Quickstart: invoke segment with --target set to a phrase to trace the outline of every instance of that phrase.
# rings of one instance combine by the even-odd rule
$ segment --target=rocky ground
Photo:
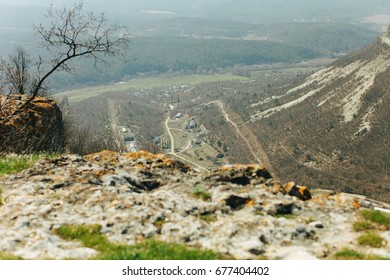
[[[382,230],[383,246],[376,248],[361,246],[356,241],[359,234],[353,228],[353,224],[360,219],[361,204],[355,198],[345,194],[313,194],[309,190],[294,183],[282,184],[273,179],[262,165],[232,165],[208,172],[198,172],[179,162],[172,161],[166,155],[155,155],[144,152],[125,154],[105,151],[100,153],[86,156],[67,155],[57,159],[45,159],[36,164],[33,168],[0,178],[2,203],[0,203],[0,251],[28,259],[85,259],[94,257],[96,251],[75,241],[65,241],[55,234],[53,230],[65,224],[98,224],[102,226],[102,232],[111,242],[133,244],[144,239],[151,238],[214,250],[236,259],[254,259],[258,258],[277,259],[321,259],[334,258],[334,253],[345,247],[356,249],[363,253],[390,258],[390,228]]]

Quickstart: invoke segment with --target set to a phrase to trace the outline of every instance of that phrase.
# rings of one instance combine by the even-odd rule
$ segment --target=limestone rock
[[[12,95],[8,96],[0,95],[0,151],[22,153],[28,152],[49,151],[58,151],[62,149],[64,144],[64,135],[62,119],[62,113],[54,100],[42,97],[37,97],[21,109],[19,113],[12,117],[4,123],[2,122],[31,97],[27,95]]]
[[[221,168],[217,169],[208,176],[207,179],[213,179],[219,182],[230,182],[234,184],[243,185],[247,185],[256,181],[264,181],[273,177],[271,175],[263,165],[253,164],[251,165],[237,164],[234,165],[228,165]]]
[[[264,167],[256,165],[245,165],[229,166],[206,172],[198,172],[179,162],[172,160],[167,155],[156,155],[144,152],[122,154],[109,151],[83,157],[76,155],[66,155],[56,159],[44,159],[31,168],[16,174],[1,177],[3,203],[0,207],[0,251],[31,259],[51,258],[56,259],[71,258],[84,259],[93,257],[97,252],[84,247],[80,242],[62,240],[52,230],[66,224],[96,224],[101,226],[101,232],[112,242],[128,244],[134,244],[143,239],[152,238],[164,241],[180,243],[198,248],[210,249],[236,259],[278,258],[283,259],[302,259],[327,258],[340,248],[353,245],[358,235],[350,225],[359,218],[355,198],[340,194],[311,197],[309,190],[294,183],[281,184],[271,177]],[[194,194],[195,190],[207,193],[208,200]],[[390,250],[385,246],[379,253],[383,256]],[[388,231],[382,236],[389,241]]]

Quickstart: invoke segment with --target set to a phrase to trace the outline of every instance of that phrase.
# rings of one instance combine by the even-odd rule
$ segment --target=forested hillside
[[[154,75],[164,73],[209,73],[237,65],[249,65],[285,63],[289,64],[322,57],[331,57],[336,54],[349,52],[363,46],[375,37],[377,33],[350,25],[324,24],[294,24],[290,26],[286,25],[258,26],[246,32],[247,39],[230,37],[231,38],[222,38],[212,35],[217,28],[207,30],[207,36],[194,35],[168,36],[165,32],[176,33],[171,30],[163,28],[159,31],[154,30],[153,34],[147,33],[143,36],[132,37],[132,44],[128,54],[129,61],[125,64],[116,62],[108,69],[103,68],[97,71],[92,66],[88,67],[84,62],[79,63],[82,70],[76,77],[68,75],[57,75],[52,83],[55,89],[110,82],[140,75]],[[196,34],[201,34],[200,28]],[[241,29],[242,34],[245,29]],[[265,34],[270,34],[268,38]]]

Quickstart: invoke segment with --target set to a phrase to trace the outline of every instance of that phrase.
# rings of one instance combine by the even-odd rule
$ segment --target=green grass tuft
[[[201,199],[205,201],[210,201],[212,197],[212,195],[208,192],[206,192],[203,188],[199,187],[198,188],[197,186],[193,192],[193,196],[195,196],[197,198]]]
[[[387,214],[380,211],[374,210],[363,210],[361,214],[365,218],[369,221],[380,225],[390,225],[390,215]]]
[[[368,232],[362,235],[357,238],[357,241],[359,245],[363,245],[375,248],[379,248],[383,246],[385,244],[385,240],[380,236],[376,233],[372,232]]]
[[[43,158],[48,157],[53,157],[56,155],[42,153],[42,154],[20,155],[13,155],[15,154],[7,155],[1,155],[0,158],[0,175],[10,174],[15,173],[17,173],[23,170],[31,167],[38,161]]]
[[[23,258],[16,256],[14,256],[14,255],[2,252],[0,252],[0,260],[23,260]]]
[[[334,254],[335,259],[340,260],[387,260],[387,259],[376,255],[366,254],[361,253],[350,248],[346,247]]]
[[[367,221],[358,221],[353,224],[353,227],[354,231],[359,232],[374,229],[374,225],[371,223]]]
[[[180,244],[168,243],[152,239],[144,241],[135,245],[114,244],[110,242],[100,233],[101,229],[101,225],[64,225],[54,231],[57,235],[66,240],[78,240],[82,242],[84,246],[97,250],[99,253],[95,259],[114,260],[206,260],[219,259],[221,256],[209,250],[205,250],[193,249]]]
[[[128,246],[126,245],[118,246],[118,250],[113,251],[107,254],[102,254],[102,259],[123,259],[146,260],[210,260],[217,259],[220,257],[213,252],[209,250],[202,250],[189,248],[185,246],[180,244],[168,243],[151,239],[153,240],[146,240],[141,243],[134,246]]]
[[[82,242],[86,246],[100,251],[104,250],[109,249],[109,243],[104,236],[100,233],[101,229],[101,225],[64,225],[55,230],[55,233],[62,238],[66,240],[78,240]]]
[[[217,217],[216,214],[201,214],[199,218],[203,221],[210,223],[217,221]]]
[[[361,260],[365,259],[365,255],[352,249],[346,247],[342,249],[335,254],[335,258],[337,259],[352,260]]]

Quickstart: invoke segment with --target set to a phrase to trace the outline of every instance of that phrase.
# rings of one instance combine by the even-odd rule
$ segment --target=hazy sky
[[[65,6],[73,3],[80,2],[77,0],[0,0],[0,5],[29,5],[47,7],[51,5],[52,4],[56,6]],[[86,4],[91,4],[95,2],[103,3],[106,2],[107,4],[107,1],[93,0],[84,0],[85,5]]]
[[[313,22],[317,21],[328,22],[346,22],[350,23],[359,22],[368,17],[379,15],[390,15],[390,0],[84,0],[84,9],[99,12],[105,11],[108,14],[144,19],[147,15],[150,18],[159,16],[160,18],[197,16],[211,18],[226,19],[256,23],[263,23],[293,21],[309,21]],[[47,8],[52,4],[57,7],[69,7],[80,0],[0,0],[0,6],[9,5],[32,5]]]
[[[61,4],[61,5],[65,2],[75,2],[73,1],[55,0],[0,0],[0,4],[7,5],[31,5],[46,6],[52,4],[50,3],[57,4]]]
[[[78,0],[0,0],[0,5],[30,5],[37,6],[48,7],[52,4],[55,6],[68,6],[72,4],[72,3],[76,3],[80,1]],[[108,3],[112,4],[112,2],[126,2],[128,1],[114,0],[107,1],[105,0],[85,0],[82,2],[84,2],[86,6],[92,6],[97,3],[100,5],[104,3],[105,3],[106,8],[107,6],[109,7]],[[130,0],[131,3],[132,0]]]

